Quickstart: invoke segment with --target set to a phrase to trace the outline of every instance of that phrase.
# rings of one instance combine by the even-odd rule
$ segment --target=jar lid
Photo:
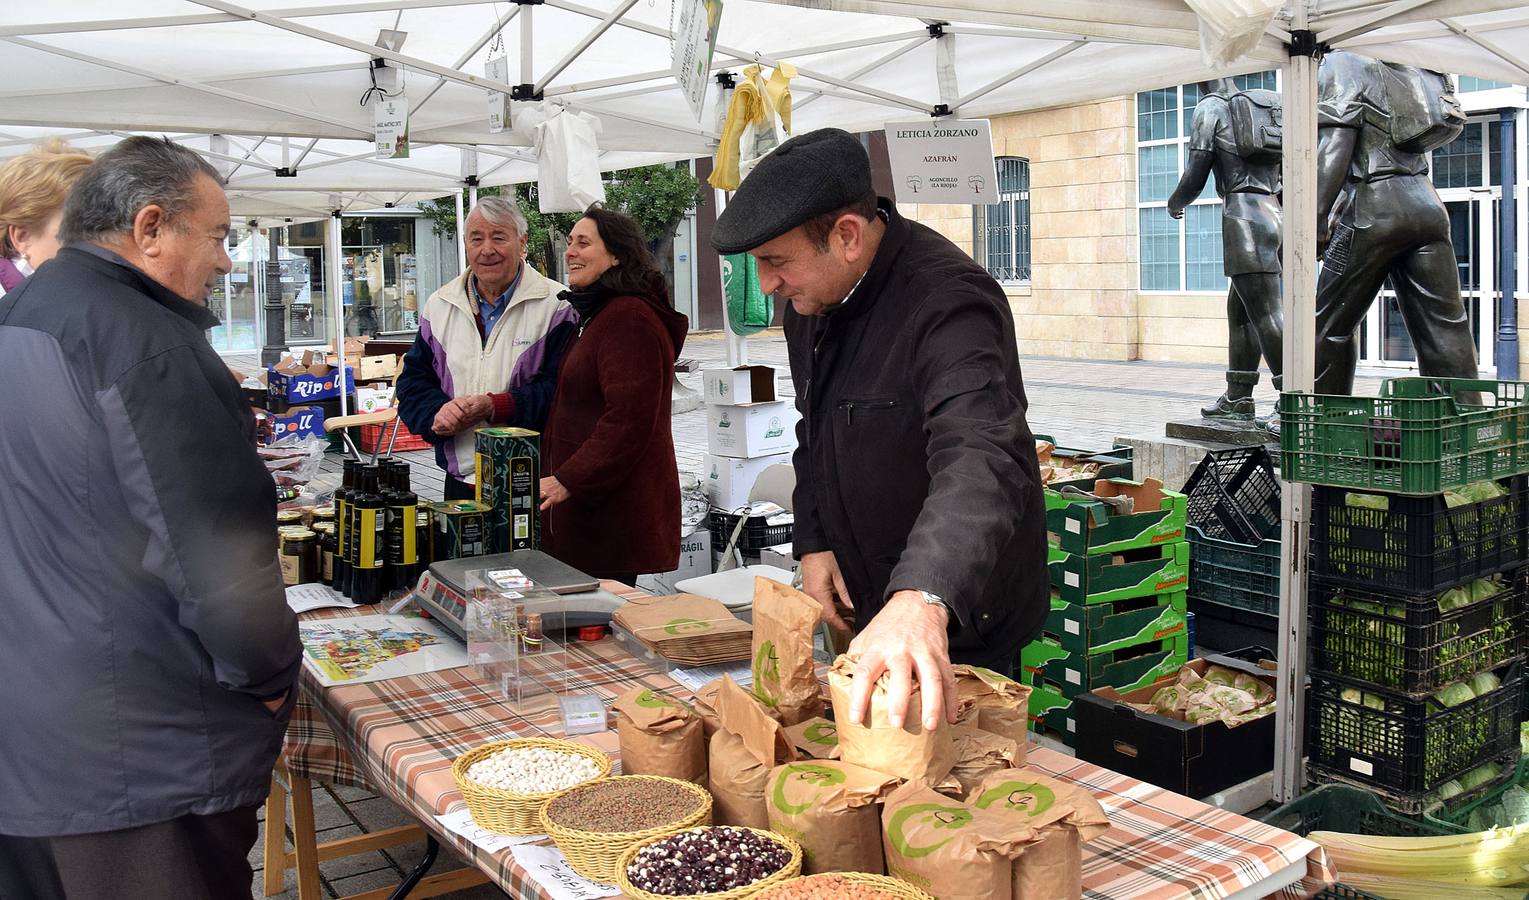
[[[312,530],[318,532],[328,535],[333,535],[337,533],[337,525],[332,522],[315,522],[312,527]]]
[[[278,509],[276,515],[276,520],[280,523],[287,523],[299,521],[303,518],[303,511],[299,509]]]
[[[317,537],[317,533],[308,528],[303,527],[299,527],[283,533],[290,540],[310,540]]]

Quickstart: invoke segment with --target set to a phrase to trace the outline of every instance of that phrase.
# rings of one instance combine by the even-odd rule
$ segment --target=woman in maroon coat
[[[540,483],[545,519],[545,548],[553,556],[589,574],[633,584],[638,574],[670,571],[678,565],[680,534],[680,497],[671,426],[671,399],[674,365],[687,332],[687,319],[670,306],[666,282],[654,263],[639,224],[625,214],[592,205],[571,231],[566,257],[570,290],[562,294],[578,313],[579,326],[563,360],[543,439],[544,476]]]

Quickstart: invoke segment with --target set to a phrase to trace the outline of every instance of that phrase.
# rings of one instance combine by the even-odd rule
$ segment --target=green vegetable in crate
[[[1501,680],[1491,671],[1477,673],[1471,680],[1471,688],[1476,697],[1481,697],[1501,687]]]
[[[1471,603],[1486,599],[1500,593],[1503,589],[1503,585],[1494,578],[1483,578],[1471,583],[1470,587]]]
[[[1383,698],[1375,694],[1364,692],[1362,700],[1363,704],[1366,708],[1382,711],[1386,711],[1386,704]]]
[[[1529,756],[1529,721],[1521,723],[1520,733],[1521,755]]]
[[[1459,781],[1464,791],[1470,791],[1491,783],[1500,776],[1501,771],[1495,763],[1488,763],[1469,771],[1460,777]]]
[[[1348,492],[1345,496],[1345,505],[1351,508],[1366,509],[1385,511],[1389,509],[1389,499],[1383,495]]]
[[[1509,492],[1503,487],[1492,481],[1483,481],[1466,485],[1455,490],[1444,492],[1447,507],[1451,508],[1508,496]]]
[[[1438,598],[1437,604],[1440,612],[1446,612],[1472,604],[1471,586],[1462,586],[1445,591]]]
[[[1434,698],[1443,706],[1451,708],[1462,704],[1474,699],[1476,695],[1469,684],[1462,682],[1457,682],[1448,685],[1434,694]]]
[[[1458,780],[1451,780],[1445,782],[1439,786],[1436,792],[1437,797],[1442,801],[1447,801],[1464,793],[1464,788]]]

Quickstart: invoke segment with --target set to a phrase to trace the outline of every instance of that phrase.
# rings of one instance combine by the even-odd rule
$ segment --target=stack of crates
[[[1190,557],[1185,535],[1185,496],[1162,488],[1160,481],[1136,482],[1121,478],[1099,478],[1086,493],[1047,489],[1045,499],[1050,546],[1049,563],[1051,606],[1041,638],[1021,650],[1021,679],[1031,687],[1030,712],[1032,727],[1072,745],[1075,733],[1072,704],[1077,695],[1105,686],[1127,691],[1177,671],[1189,658],[1190,645],[1186,620],[1186,594]],[[1116,505],[1121,498],[1131,498],[1130,513]]]
[[[1285,394],[1281,400],[1283,469],[1290,480],[1313,483],[1309,596],[1310,692],[1306,714],[1308,770],[1314,781],[1356,783],[1378,792],[1393,809],[1412,816],[1437,805],[1465,803],[1512,776],[1519,754],[1525,627],[1524,565],[1529,558],[1529,412],[1524,383],[1406,377],[1383,382],[1380,398]]]
[[[1280,574],[1281,488],[1268,453],[1262,446],[1234,448],[1207,453],[1186,484],[1188,534],[1192,560],[1188,593],[1188,609],[1197,619],[1199,646],[1225,653],[1248,646],[1277,647]]]

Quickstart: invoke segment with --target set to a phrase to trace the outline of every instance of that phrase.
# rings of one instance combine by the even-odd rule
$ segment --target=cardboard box
[[[1186,590],[1189,581],[1190,549],[1187,542],[1179,541],[1171,543],[1113,554],[1092,555],[1053,553],[1049,567],[1050,583],[1063,599],[1075,604],[1101,603]]]
[[[267,374],[268,402],[292,405],[339,397],[342,391],[340,371],[325,364],[319,363],[306,367],[296,365],[272,367]],[[348,394],[355,392],[354,370],[346,366],[343,371],[343,391]]]
[[[1126,691],[1148,684],[1178,670],[1188,659],[1189,644],[1186,625],[1169,636],[1098,653],[1072,653],[1055,638],[1044,636],[1021,650],[1021,680],[1030,685],[1041,678],[1058,685],[1065,695],[1074,696],[1103,687]]]
[[[1110,554],[1185,540],[1186,514],[1186,498],[1184,494],[1164,489],[1160,480],[1150,479],[1140,482],[1117,479],[1099,479],[1092,493],[1100,497],[1132,497],[1135,511],[1126,515],[1110,504],[1096,499],[1066,499],[1057,491],[1045,490],[1047,528],[1051,545],[1071,554]]]
[[[1044,634],[1072,655],[1096,655],[1161,640],[1179,634],[1187,634],[1187,594],[1183,592],[1161,594],[1151,598],[1133,598],[1128,600],[1087,605],[1070,603],[1060,598],[1053,588],[1050,611],[1044,625]]]
[[[791,456],[788,452],[747,459],[743,459],[707,454],[704,463],[704,485],[711,506],[730,511],[735,510],[747,504],[750,492],[760,473],[771,465],[790,464]]]
[[[676,586],[679,581],[710,574],[714,571],[711,536],[709,529],[704,522],[693,531],[681,537],[679,566],[670,572],[650,576],[660,590],[667,594],[679,593]]]
[[[399,362],[398,356],[391,354],[364,356],[360,358],[357,368],[359,372],[359,378],[364,381],[375,380],[391,380],[397,373]]]
[[[460,500],[439,502],[429,504],[434,525],[431,531],[431,559],[436,562],[459,558],[481,556],[488,553],[489,508],[474,501]]]
[[[733,406],[708,406],[708,452],[715,456],[738,458],[754,458],[793,450],[796,445],[795,426],[800,417],[791,402],[778,402]]]
[[[320,406],[292,406],[284,412],[269,414],[270,434],[269,442],[285,439],[299,439],[310,436],[325,437],[327,432],[324,426],[326,411]]]
[[[1032,686],[1029,700],[1028,717],[1031,731],[1047,734],[1069,746],[1076,746],[1076,718],[1073,708],[1076,701],[1051,685],[1042,683]]]
[[[786,543],[763,549],[760,554],[760,564],[772,566],[786,571],[795,572],[800,564],[794,557],[791,543]]]
[[[1205,798],[1271,770],[1275,740],[1275,716],[1270,715],[1231,729],[1219,721],[1197,725],[1139,711],[1127,703],[1148,703],[1158,688],[1176,679],[1176,672],[1155,683],[1125,692],[1106,687],[1078,695],[1072,707],[1077,723],[1077,758],[1190,797]],[[1210,656],[1188,663],[1200,675],[1212,664],[1250,673],[1274,687],[1274,675],[1272,669],[1228,657]]]
[[[489,554],[526,549],[539,549],[540,543],[539,482],[540,478],[539,433],[527,429],[508,427],[479,428],[475,434],[475,477],[477,501],[491,509],[488,531]]]
[[[740,405],[773,402],[779,399],[777,388],[777,371],[774,367],[761,365],[747,365],[729,369],[711,369],[703,371],[703,396],[706,403],[717,405]]]
[[[375,412],[393,407],[394,390],[390,388],[357,387],[355,397],[355,411],[362,414]]]

